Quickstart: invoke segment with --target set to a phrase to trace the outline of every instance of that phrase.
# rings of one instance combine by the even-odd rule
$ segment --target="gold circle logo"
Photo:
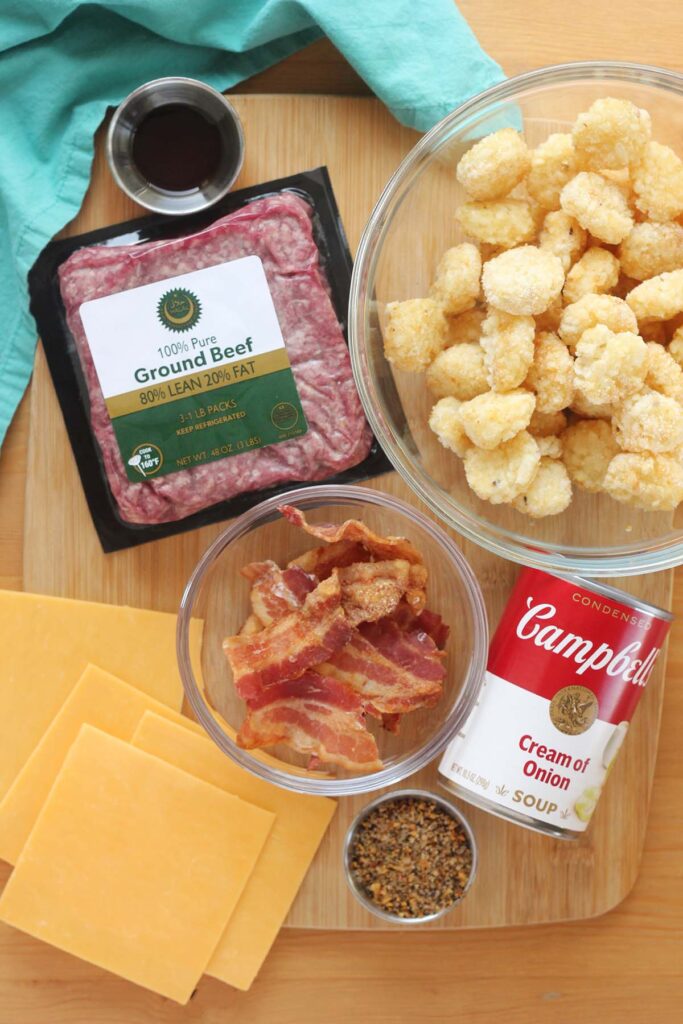
[[[157,315],[163,326],[172,331],[183,332],[192,328],[200,318],[202,310],[200,301],[194,293],[184,288],[177,288],[165,293],[158,302],[157,309]]]
[[[550,717],[553,724],[558,730],[567,735],[578,735],[588,730],[597,718],[599,707],[598,700],[593,691],[583,685],[569,685],[557,691],[551,701],[549,711]]]

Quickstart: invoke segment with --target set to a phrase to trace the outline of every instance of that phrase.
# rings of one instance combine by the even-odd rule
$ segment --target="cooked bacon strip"
[[[250,636],[261,631],[263,628],[263,624],[255,614],[249,615],[239,632],[239,635],[244,636]]]
[[[422,631],[430,636],[438,648],[443,651],[450,633],[450,628],[443,620],[439,614],[425,608],[417,615],[406,602],[401,602],[391,617],[401,630],[405,632],[416,631]]]
[[[409,605],[416,614],[423,610],[426,604],[426,588],[428,577],[428,572],[426,566],[419,564],[412,564],[410,568],[409,583],[407,588],[405,597]]]
[[[287,615],[255,634],[229,637],[222,644],[232,669],[235,688],[240,697],[248,701],[258,698],[263,688],[282,681],[296,679],[312,666],[326,659],[348,641],[351,631],[341,604],[341,587],[336,575],[319,584],[307,597],[301,609]]]
[[[370,554],[360,542],[344,540],[309,550],[288,563],[288,567],[298,567],[322,580],[327,578],[335,568],[340,568],[370,560]]]
[[[363,624],[355,632],[344,648],[334,654],[316,669],[320,674],[346,685],[363,700],[369,713],[381,718],[407,713],[421,707],[432,707],[438,702],[442,694],[445,672],[442,655],[429,635],[418,628],[404,632],[396,622],[389,618],[380,622]],[[390,719],[384,727],[396,732],[398,723]]]
[[[375,533],[359,520],[348,520],[341,524],[329,524],[315,525],[307,523],[304,513],[294,506],[283,505],[278,507],[279,512],[293,525],[302,528],[310,535],[330,543],[334,543],[344,540],[359,543],[376,558],[385,560],[403,559],[413,564],[423,564],[423,557],[410,541],[401,537],[383,537]]]
[[[381,768],[376,742],[365,726],[365,714],[377,716],[386,731],[397,732],[402,714],[437,703],[442,694],[445,669],[442,660],[448,629],[439,616],[426,609],[427,570],[417,549],[405,538],[380,536],[355,519],[339,525],[308,525],[303,513],[293,506],[280,506],[280,512],[291,522],[326,544],[295,558],[282,570],[274,561],[253,562],[241,571],[252,584],[252,611],[239,636],[226,639],[224,648],[232,669],[236,691],[247,703],[247,716],[237,739],[247,749],[284,743],[308,757],[310,767],[329,762],[354,771]]]
[[[316,586],[317,580],[298,566],[282,570],[274,561],[253,562],[242,568],[241,573],[253,583],[250,597],[254,615],[265,626],[302,607],[306,597]]]
[[[406,561],[399,559],[384,561],[358,563],[335,571],[340,581],[342,592],[342,604],[349,622],[353,627],[365,621],[375,621],[391,614],[396,610],[409,585],[411,565]]]
[[[391,619],[378,623],[365,623],[359,629],[363,637],[367,640],[379,651],[398,665],[414,673],[418,679],[432,679],[442,680],[445,674],[443,663],[445,652],[439,649],[430,635],[421,627],[419,615],[413,628],[403,629]]]
[[[319,762],[337,764],[351,771],[372,771],[382,767],[375,740],[365,727],[362,700],[342,684],[310,671],[294,680],[288,680],[268,687],[250,704],[247,716],[237,736],[237,741],[245,750],[285,743],[300,753],[311,755],[316,766]]]
[[[393,734],[397,734],[400,729],[401,714],[384,714],[382,717],[382,728],[386,731]]]
[[[424,608],[416,620],[416,622],[419,628],[424,630],[429,635],[440,650],[444,650],[450,632],[450,628],[443,620],[440,615]]]
[[[271,560],[252,562],[244,565],[240,570],[241,575],[251,582],[255,582],[279,567],[275,561]]]
[[[375,621],[393,613],[408,589],[415,576],[413,571],[422,567],[412,566],[405,560],[396,559],[389,561],[356,563],[333,571],[338,577],[342,593],[342,606],[352,627],[364,621]],[[263,626],[269,625],[302,606],[306,597],[315,587],[317,581],[298,565],[282,570],[272,561],[258,563],[251,563],[242,569],[242,573],[253,582],[251,597],[253,613]]]

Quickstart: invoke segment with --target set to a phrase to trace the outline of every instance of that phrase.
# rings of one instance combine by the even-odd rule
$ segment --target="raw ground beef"
[[[88,387],[92,428],[100,448],[107,478],[123,521],[148,524],[175,521],[236,495],[292,481],[318,481],[359,464],[368,455],[372,438],[354,385],[347,347],[329,295],[312,230],[311,210],[306,202],[292,193],[260,199],[221,219],[197,234],[178,239],[127,246],[96,246],[76,250],[60,268],[60,286],[70,330],[73,334]],[[262,261],[308,425],[308,433],[298,438],[138,483],[128,480],[79,314],[82,302],[246,256],[257,255]]]

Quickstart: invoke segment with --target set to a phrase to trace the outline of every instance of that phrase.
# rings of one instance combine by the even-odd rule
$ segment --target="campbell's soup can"
[[[667,636],[672,615],[619,590],[578,577],[563,578],[527,568],[521,572],[491,644],[485,682],[479,700],[461,732],[449,745],[439,766],[441,784],[469,802],[516,823],[559,838],[576,838],[588,825],[612,765],[628,731],[629,724]]]

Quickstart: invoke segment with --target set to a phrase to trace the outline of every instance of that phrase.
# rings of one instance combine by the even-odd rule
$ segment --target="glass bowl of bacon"
[[[462,725],[478,699],[484,676],[488,638],[486,613],[479,585],[455,541],[433,521],[392,495],[360,487],[324,485],[300,489],[264,501],[231,523],[201,558],[184,591],[178,622],[179,666],[189,704],[209,736],[236,763],[265,780],[297,792],[334,796],[367,792],[404,780],[436,757]],[[188,624],[197,616],[205,621],[200,654],[191,652]]]

